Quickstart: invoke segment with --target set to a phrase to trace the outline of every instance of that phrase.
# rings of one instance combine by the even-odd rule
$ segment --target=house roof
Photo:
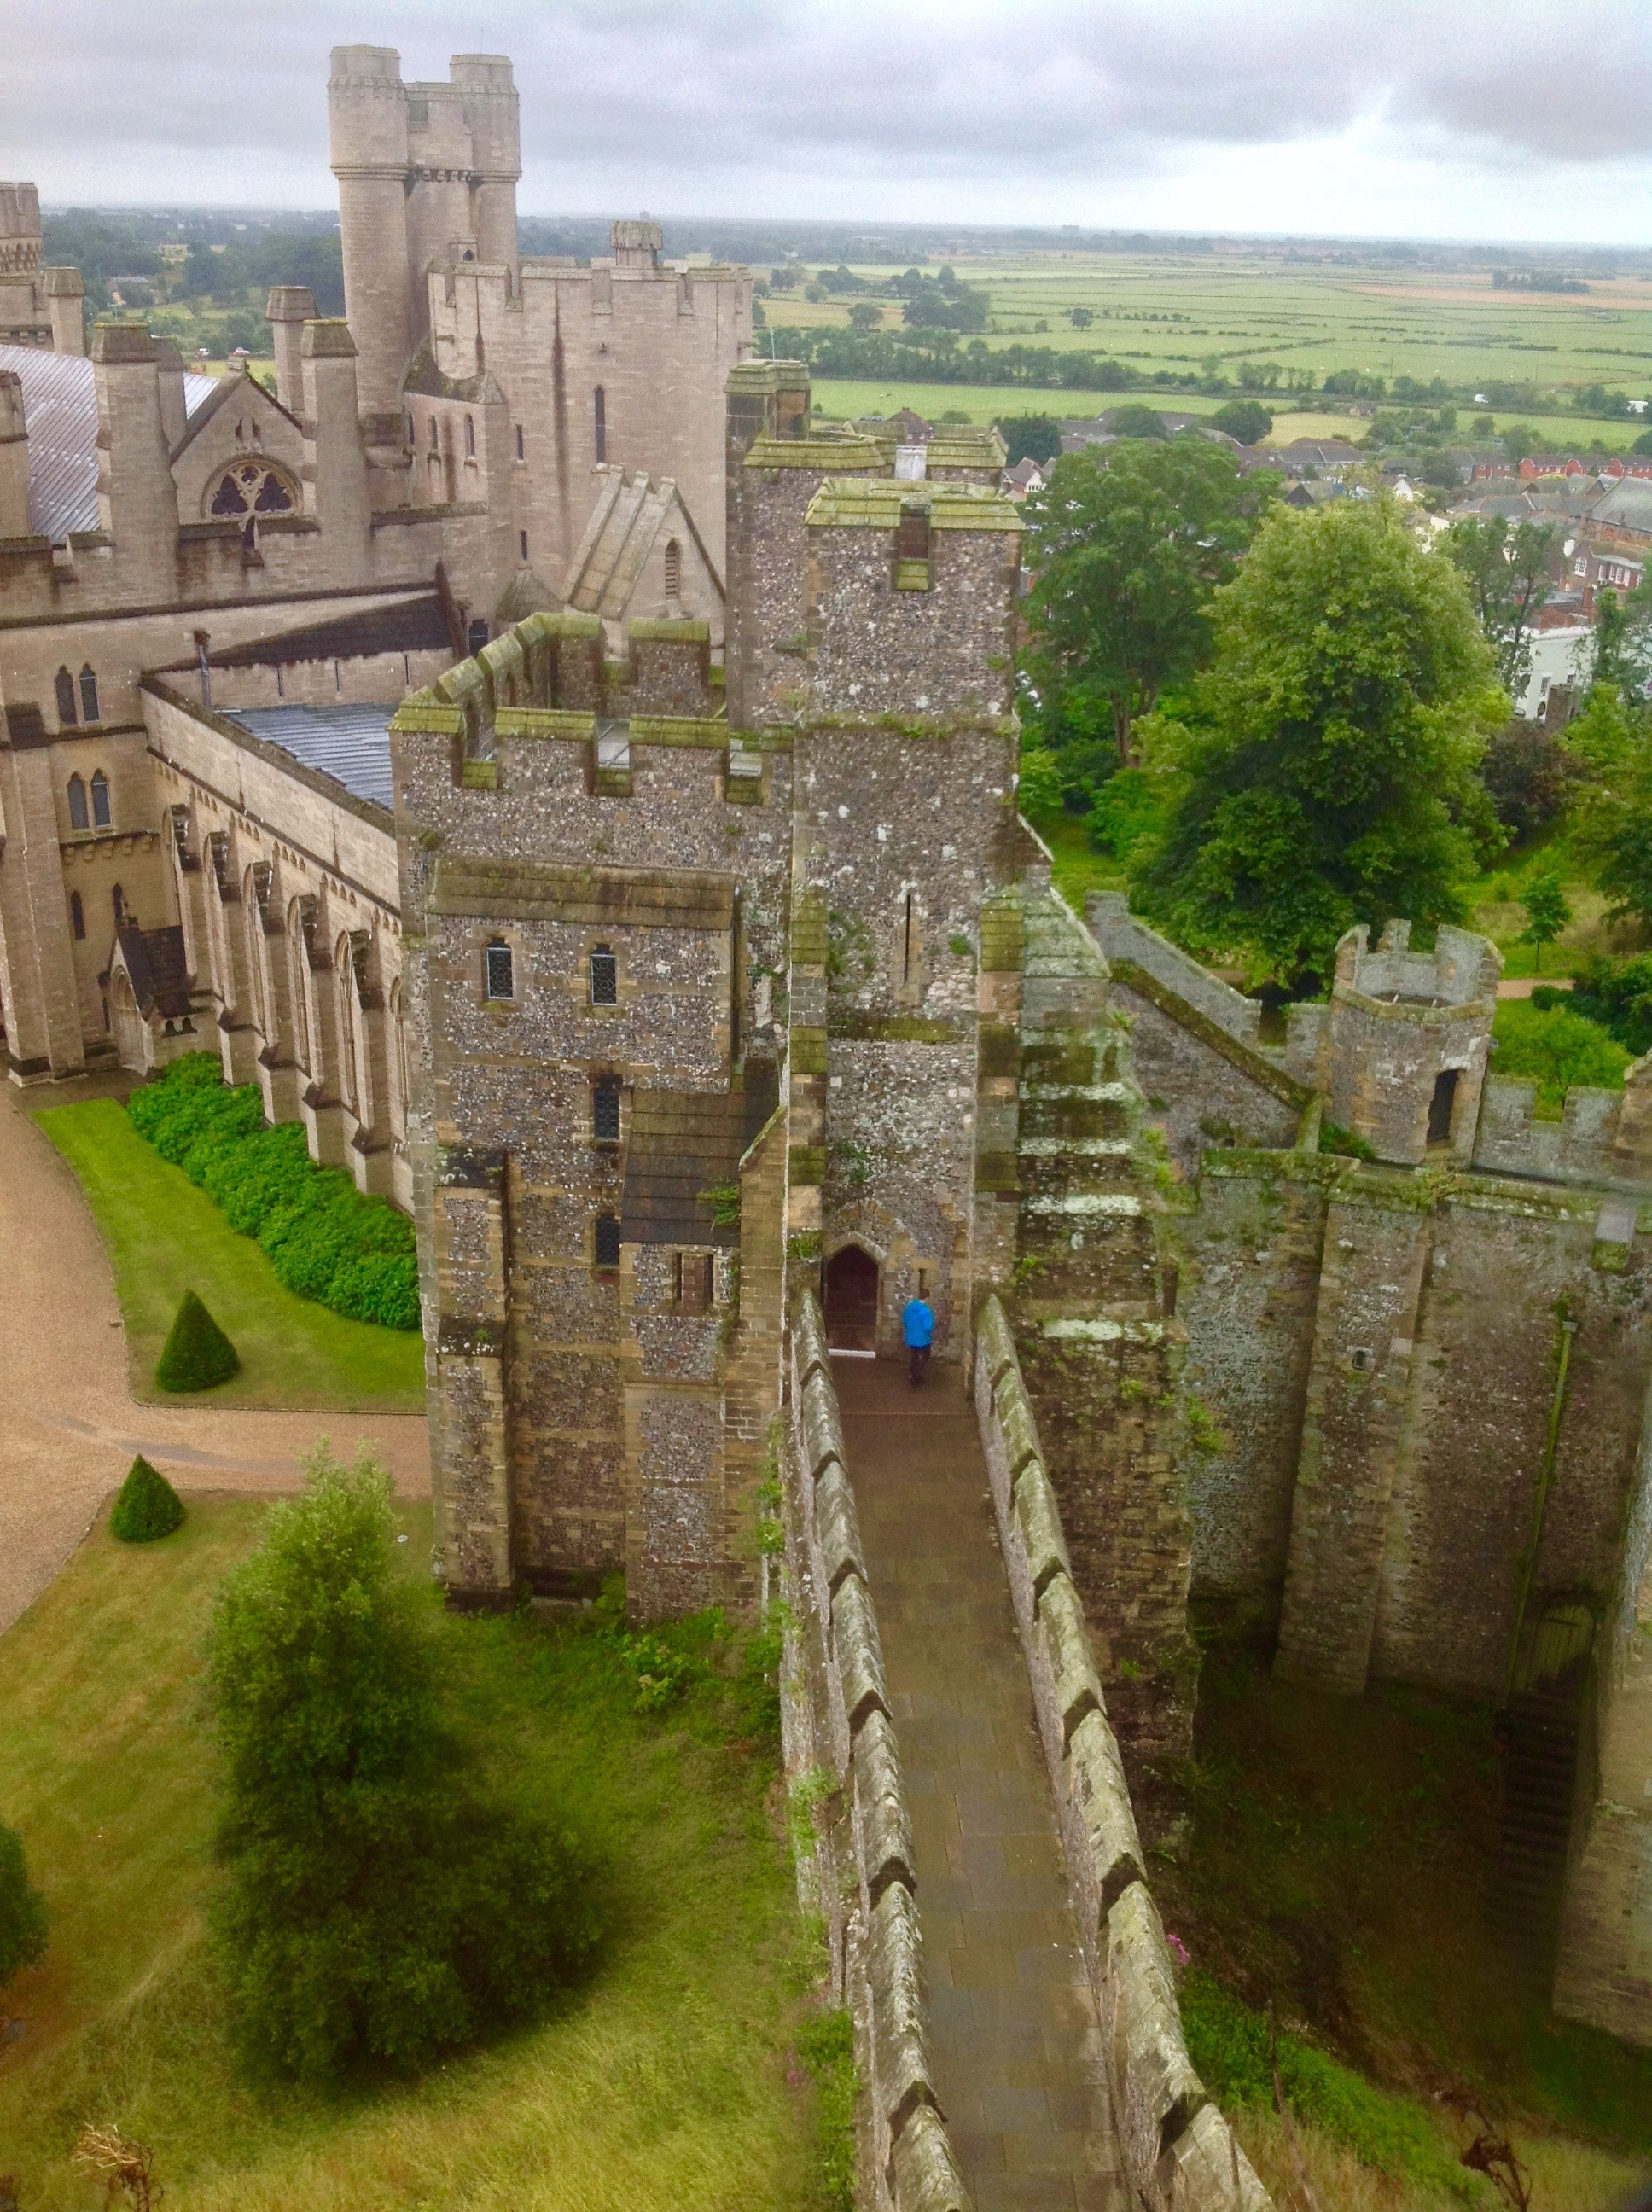
[[[744,1090],[714,1093],[639,1089],[634,1092],[622,1205],[622,1240],[641,1243],[734,1247],[740,1238],[738,1222],[718,1223],[703,1192],[737,1182],[740,1158],[774,1110],[778,1098],[777,1073],[768,1064],[749,1065]]]
[[[663,532],[681,530],[692,541],[720,598],[724,587],[673,480],[606,465],[597,469],[599,480],[597,500],[566,574],[563,599],[568,609],[615,621],[623,620],[650,553]]]
[[[283,750],[305,766],[331,776],[355,797],[393,811],[394,800],[388,728],[399,701],[385,704],[288,705],[225,712],[223,719],[238,725],[253,737]]]
[[[97,416],[94,365],[89,359],[58,354],[39,348],[0,344],[0,370],[15,373],[21,379],[29,452],[29,518],[32,532],[59,543],[72,532],[89,532],[98,529],[96,432]],[[185,412],[191,418],[215,395],[220,380],[186,373],[183,380]]]

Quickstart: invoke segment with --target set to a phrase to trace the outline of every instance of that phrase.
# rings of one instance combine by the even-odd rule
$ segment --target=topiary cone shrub
[[[170,1482],[142,1455],[136,1457],[112,1510],[110,1526],[113,1535],[123,1541],[135,1543],[152,1541],[169,1534],[182,1524],[186,1514],[182,1501]]]
[[[234,1346],[194,1291],[185,1291],[155,1372],[157,1387],[173,1393],[201,1391],[226,1381],[237,1372],[240,1364]]]

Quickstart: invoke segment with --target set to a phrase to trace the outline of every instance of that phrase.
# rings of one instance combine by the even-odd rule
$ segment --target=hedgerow
[[[343,1171],[318,1166],[309,1159],[303,1126],[288,1122],[266,1129],[258,1085],[226,1086],[216,1055],[192,1053],[172,1063],[161,1076],[133,1094],[127,1109],[134,1127],[166,1160],[179,1167],[220,1206],[233,1229],[258,1241],[284,1287],[348,1317],[409,1331],[419,1327],[415,1232],[410,1220],[380,1199],[363,1196]]]

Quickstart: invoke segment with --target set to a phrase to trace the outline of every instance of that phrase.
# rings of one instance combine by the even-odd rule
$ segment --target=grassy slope
[[[546,2023],[409,2087],[330,2099],[250,2087],[235,2074],[200,1929],[210,1887],[210,1756],[198,1711],[199,1647],[218,1577],[255,1543],[264,1508],[245,1500],[203,1499],[179,1534],[149,1548],[117,1546],[101,1525],[0,1647],[0,1811],[19,1830],[52,1913],[52,1952],[6,1994],[27,2033],[0,2048],[0,2143],[29,2212],[92,2212],[102,2193],[71,2171],[65,2154],[85,2118],[113,2122],[154,2147],[170,2212],[387,2212],[390,2207],[510,2207],[510,2212],[721,2212],[736,2203],[799,2209],[809,2203],[806,2119],[788,2082],[780,1988],[801,1945],[788,1868],[764,1815],[770,1765],[697,1711],[659,1723],[635,1716],[631,1686],[604,1644],[538,1620],[434,1618],[459,1671],[465,1720],[508,1759],[513,1783],[562,1808],[595,1837],[609,1861],[612,1941],[595,1978]],[[410,1574],[428,1557],[428,1508],[400,1506]]]
[[[153,1401],[155,1364],[185,1290],[195,1288],[237,1347],[243,1366],[237,1377],[189,1402],[338,1411],[421,1411],[424,1401],[421,1337],[342,1318],[283,1289],[256,1243],[231,1231],[216,1205],[135,1133],[120,1103],[103,1098],[46,1109],[36,1118],[85,1188],[108,1251],[125,1324],[133,1395]]]
[[[1564,2142],[1538,2143],[1558,2185],[1540,2206],[1616,2207],[1634,2173],[1652,2168],[1652,2056],[1553,2018],[1511,1955],[1490,1896],[1498,1818],[1497,1771],[1489,1713],[1443,1698],[1388,1686],[1357,1702],[1272,1686],[1259,1656],[1248,1649],[1217,1646],[1205,1663],[1192,1788],[1194,1830],[1187,1864],[1165,1869],[1157,1882],[1163,1912],[1201,1965],[1260,2010],[1272,2002],[1278,2017],[1390,2088],[1426,2099],[1459,2081],[1474,2085],[1505,2110],[1527,2143],[1544,2136],[1582,2138],[1598,2148],[1570,2159]],[[1258,2133],[1270,2160],[1285,2156],[1263,2116]]]

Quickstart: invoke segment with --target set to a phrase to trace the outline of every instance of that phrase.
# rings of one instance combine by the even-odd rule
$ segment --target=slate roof
[[[209,653],[209,665],[214,669],[287,665],[310,660],[341,659],[392,652],[452,650],[452,642],[439,595],[430,592],[388,605],[349,613]]]
[[[0,344],[0,371],[12,371],[21,378],[29,451],[29,516],[32,532],[59,543],[71,533],[98,529],[96,436],[97,416],[92,361],[39,348]],[[183,384],[186,416],[192,416],[217,392],[218,379],[186,374]]]
[[[125,925],[118,931],[118,940],[137,1005],[144,1016],[171,1019],[187,1016],[191,1010],[183,928],[176,925],[151,931]]]
[[[622,1240],[647,1244],[733,1248],[738,1243],[738,1223],[718,1224],[700,1194],[715,1185],[736,1182],[740,1158],[774,1110],[779,1097],[774,1070],[749,1068],[745,1090],[715,1093],[638,1089],[634,1092],[622,1205]]]
[[[236,723],[257,738],[282,749],[305,766],[330,775],[356,797],[393,811],[393,793],[388,726],[400,702],[385,704],[287,705],[225,712],[225,719]]]

